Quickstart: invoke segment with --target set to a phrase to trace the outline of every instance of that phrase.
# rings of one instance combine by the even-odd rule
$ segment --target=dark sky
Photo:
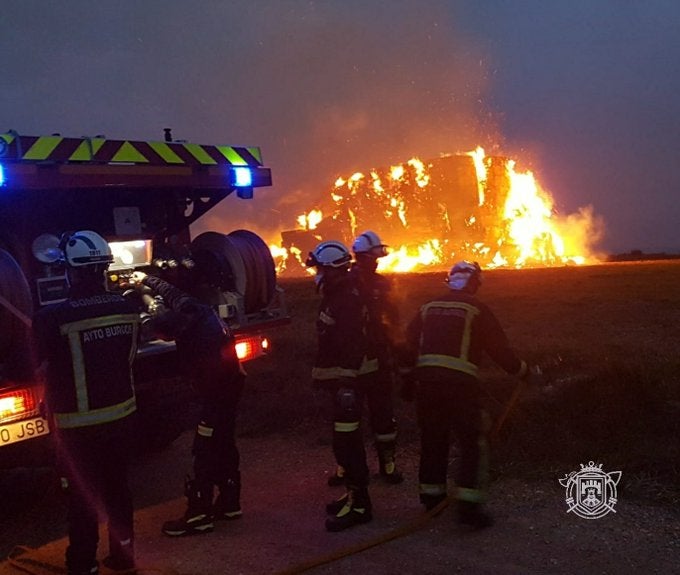
[[[225,231],[246,226],[265,235],[293,226],[295,215],[309,209],[339,175],[447,152],[464,152],[482,144],[488,152],[517,158],[519,169],[531,169],[553,196],[560,214],[568,214],[590,205],[607,226],[599,248],[615,252],[633,249],[680,251],[680,5],[676,0],[389,0],[304,1],[300,0],[115,0],[2,0],[0,19],[0,131],[11,129],[33,136],[58,132],[66,136],[105,134],[108,138],[161,140],[164,127],[172,127],[174,137],[202,144],[260,145],[276,185],[258,192],[251,203],[230,198],[215,211]]]

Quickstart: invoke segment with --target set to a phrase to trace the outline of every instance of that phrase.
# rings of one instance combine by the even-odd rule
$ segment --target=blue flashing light
[[[233,182],[236,187],[252,187],[252,173],[249,167],[235,167],[233,170],[233,176],[234,182]]]
[[[5,181],[4,173],[4,169],[1,163],[0,165],[0,186],[4,185]]]

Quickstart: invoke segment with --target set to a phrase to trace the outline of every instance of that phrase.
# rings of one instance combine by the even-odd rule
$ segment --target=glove
[[[134,271],[131,275],[129,279],[129,283],[133,286],[140,285],[144,282],[143,281],[147,276],[148,275],[144,272],[140,271]]]

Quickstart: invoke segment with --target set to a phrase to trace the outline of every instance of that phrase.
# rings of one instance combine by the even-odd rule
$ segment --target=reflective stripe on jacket
[[[365,306],[354,283],[348,276],[332,288],[327,286],[323,292],[316,323],[318,339],[318,349],[312,372],[313,379],[322,380],[330,380],[342,377],[356,377],[361,367],[366,354]]]
[[[137,408],[132,379],[132,364],[136,355],[140,319],[135,305],[118,294],[105,292],[102,287],[99,291],[80,292],[74,289],[69,300],[40,309],[33,321],[39,356],[47,361],[46,384],[47,405],[58,428],[71,428],[89,426],[112,422],[130,415]]]
[[[468,374],[474,377],[478,376],[478,366],[485,351],[499,366],[512,375],[522,375],[527,365],[515,355],[499,322],[489,308],[470,294],[453,290],[444,297],[424,304],[407,328],[408,346],[417,353],[416,367],[441,367]]]

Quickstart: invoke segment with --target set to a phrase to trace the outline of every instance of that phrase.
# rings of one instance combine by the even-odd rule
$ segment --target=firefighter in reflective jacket
[[[158,277],[134,271],[130,283],[139,287],[146,286],[161,297],[168,309],[157,314],[144,327],[161,339],[175,340],[178,360],[183,375],[191,382],[199,397],[201,411],[193,442],[193,465],[194,477],[185,481],[185,494],[188,500],[187,510],[181,518],[165,522],[161,531],[168,536],[180,536],[212,532],[215,520],[233,520],[241,517],[240,495],[241,491],[240,454],[235,441],[235,429],[238,406],[244,388],[245,374],[237,357],[233,335],[213,308]],[[215,486],[218,492],[214,502]]]
[[[327,390],[332,395],[333,409],[333,451],[337,462],[344,470],[344,480],[346,492],[341,498],[328,504],[326,510],[329,515],[325,525],[328,531],[340,531],[358,524],[365,523],[372,519],[372,510],[368,490],[369,474],[361,425],[364,391],[358,383],[357,375],[366,355],[365,328],[365,307],[358,291],[348,274],[351,256],[348,250],[341,242],[327,241],[319,244],[309,255],[306,266],[316,268],[315,280],[322,297],[317,318],[318,350],[312,373],[315,384]]]
[[[46,400],[55,438],[58,466],[68,498],[69,544],[66,551],[66,563],[69,575],[98,574],[96,555],[98,543],[98,508],[102,507],[108,515],[109,553],[103,564],[115,569],[130,569],[134,567],[133,538],[133,504],[127,481],[128,457],[132,443],[132,415],[136,408],[131,369],[137,346],[139,319],[137,306],[120,295],[106,292],[105,272],[113,259],[107,242],[97,233],[88,230],[62,236],[61,247],[70,289],[68,299],[39,310],[34,318],[33,327],[39,359],[46,362]]]
[[[422,306],[407,328],[407,343],[415,364],[414,378],[417,382],[416,396],[419,426],[421,431],[421,450],[419,472],[420,501],[430,510],[447,497],[447,470],[449,443],[449,430],[453,427],[462,454],[457,476],[457,513],[459,521],[474,528],[483,528],[492,524],[492,518],[482,510],[487,472],[487,455],[486,434],[488,430],[488,419],[481,406],[478,373],[481,356],[484,351],[508,373],[523,378],[528,376],[527,364],[515,355],[497,319],[490,309],[474,296],[481,283],[481,269],[477,263],[462,261],[453,266],[447,278],[449,293]]]
[[[399,312],[393,301],[391,282],[388,278],[376,272],[378,259],[387,255],[387,247],[374,231],[367,231],[357,236],[352,246],[355,260],[350,269],[350,277],[358,288],[367,310],[367,359],[363,362],[359,375],[360,384],[365,391],[371,429],[373,433],[378,458],[380,479],[390,484],[397,484],[403,482],[403,475],[397,470],[395,458],[397,428],[394,415],[393,394],[393,380],[395,372],[393,349],[399,327]],[[339,465],[334,475],[329,478],[329,485],[341,484],[344,471]]]

